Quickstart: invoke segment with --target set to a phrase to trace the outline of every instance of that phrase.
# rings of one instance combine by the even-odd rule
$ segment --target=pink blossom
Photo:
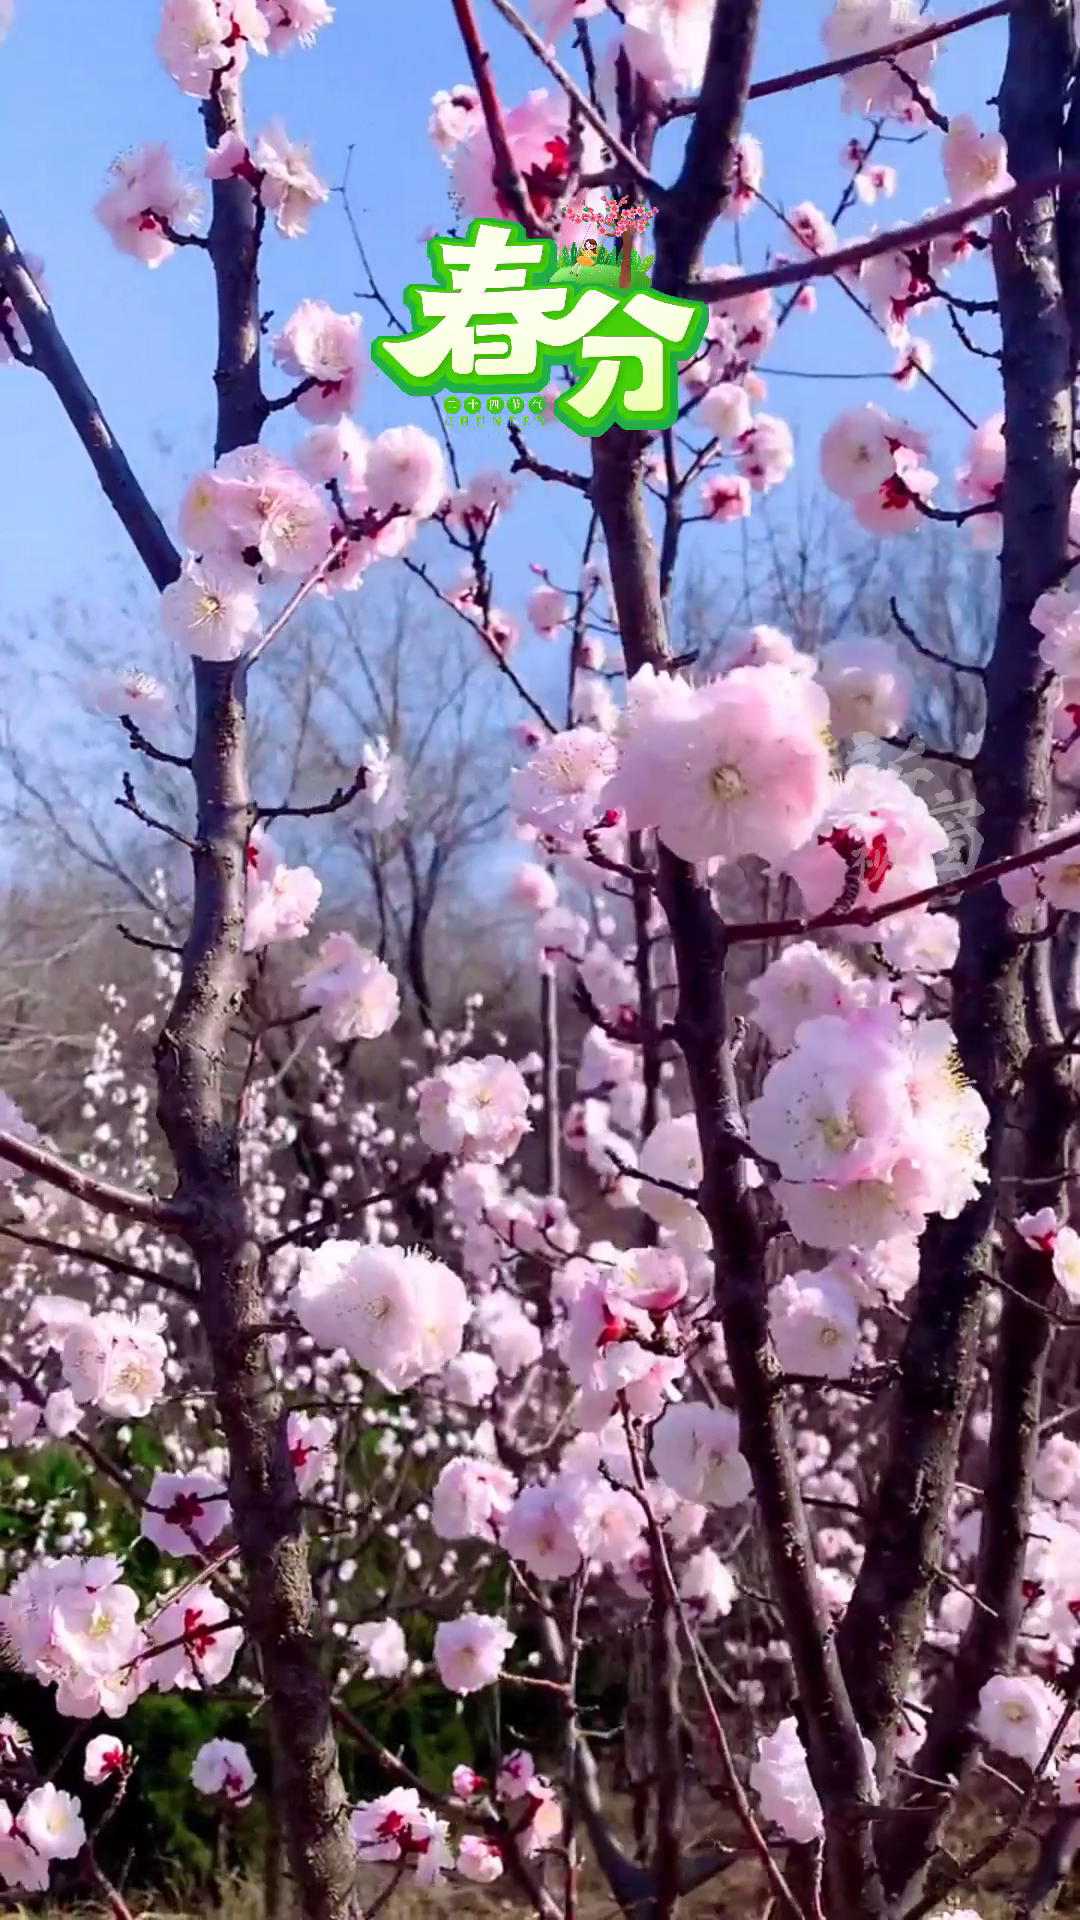
[[[506,1653],[517,1639],[501,1618],[475,1613],[467,1613],[454,1620],[441,1621],[436,1630],[434,1645],[434,1659],[443,1685],[460,1696],[475,1692],[495,1683],[501,1674]]]
[[[258,134],[251,152],[252,165],[261,176],[260,197],[267,210],[273,212],[278,233],[287,238],[299,237],[306,233],[312,212],[329,198],[329,190],[310,166],[308,145],[290,141],[280,120],[273,120]]]
[[[216,74],[231,67],[240,72],[246,64],[249,49],[265,54],[269,32],[255,0],[165,0],[157,41],[157,51],[163,65],[185,93],[200,98],[209,98]]]
[[[561,1509],[557,1489],[549,1486],[530,1485],[522,1489],[507,1516],[501,1537],[503,1548],[510,1557],[519,1561],[540,1580],[557,1580],[569,1577],[578,1571],[583,1557]]]
[[[402,1677],[409,1669],[409,1656],[404,1633],[399,1623],[390,1619],[357,1623],[350,1630],[348,1638],[350,1646],[362,1654],[364,1662],[361,1670],[365,1678],[391,1679]]]
[[[399,1787],[391,1790],[376,1800],[358,1805],[350,1816],[349,1828],[362,1862],[407,1861],[413,1863],[417,1884],[439,1886],[455,1862],[447,1838],[447,1823],[422,1807],[416,1789]]]
[[[367,1245],[359,1242],[331,1241],[302,1257],[299,1279],[289,1298],[293,1310],[310,1337],[331,1350],[342,1349],[392,1391],[399,1392],[429,1374],[438,1373],[460,1350],[471,1307],[461,1281],[448,1266],[419,1250],[408,1251],[396,1245]]]
[[[1006,452],[1004,433],[1004,414],[996,413],[979,426],[971,438],[967,458],[956,474],[957,496],[963,506],[999,504],[1005,476]]]
[[[942,147],[942,162],[951,200],[955,204],[962,205],[1010,188],[1014,183],[1007,167],[1007,150],[1005,140],[999,132],[980,132],[969,113],[952,114]]]
[[[679,1592],[685,1606],[705,1624],[711,1624],[730,1613],[737,1597],[737,1587],[733,1575],[711,1548],[705,1547],[688,1560],[680,1575]]]
[[[324,485],[333,480],[340,481],[346,494],[362,491],[368,444],[367,438],[351,419],[344,417],[332,423],[313,427],[298,444],[293,455],[294,466],[313,484]]]
[[[564,595],[557,589],[546,584],[541,584],[532,590],[526,603],[528,618],[535,632],[544,638],[552,638],[569,617],[570,606]]]
[[[867,1003],[872,995],[872,983],[858,975],[846,959],[811,940],[788,945],[748,987],[755,1006],[751,1017],[778,1054],[792,1048],[800,1025],[805,1021],[828,1013],[847,1014],[859,1005]]]
[[[484,1778],[468,1765],[460,1764],[453,1769],[451,1776],[451,1784],[454,1792],[460,1799],[470,1799],[484,1788]]]
[[[164,1391],[167,1347],[161,1331],[165,1322],[159,1309],[144,1306],[134,1318],[113,1310],[93,1315],[72,1323],[64,1336],[60,1354],[64,1378],[80,1405],[95,1405],[111,1418],[143,1418]]]
[[[432,1526],[438,1537],[448,1540],[472,1538],[492,1540],[497,1538],[501,1526],[512,1506],[517,1489],[513,1475],[507,1469],[474,1455],[464,1454],[450,1460],[439,1474],[432,1500]]]
[[[209,150],[204,169],[204,176],[211,181],[223,181],[243,173],[249,168],[250,158],[248,149],[241,135],[230,129],[224,133],[216,145]]]
[[[736,143],[732,160],[731,187],[726,203],[721,209],[721,218],[738,221],[752,208],[757,200],[765,172],[763,149],[760,142],[752,135],[744,133]]]
[[[316,382],[295,402],[298,413],[312,422],[335,423],[355,408],[364,360],[361,345],[362,320],[358,314],[338,314],[322,302],[307,299],[298,306],[275,341],[273,351],[275,362],[296,379]]]
[[[553,875],[535,863],[527,863],[515,869],[509,891],[515,903],[533,910],[540,914],[548,914],[558,903],[558,884]]]
[[[888,739],[898,733],[906,721],[914,693],[914,680],[891,641],[869,637],[835,640],[822,650],[818,678],[829,697],[831,728],[837,738],[848,738],[865,733]]]
[[[365,474],[365,486],[370,504],[377,513],[404,512],[418,519],[430,518],[440,507],[447,495],[447,476],[442,452],[433,437],[417,427],[407,426],[386,430],[370,443]]]
[[[286,51],[295,44],[306,48],[312,45],[319,30],[331,23],[334,17],[334,9],[327,0],[256,0],[268,24],[268,45],[271,52]]]
[[[231,1514],[224,1484],[215,1476],[199,1468],[186,1473],[156,1471],[142,1510],[141,1533],[163,1552],[173,1555],[191,1555],[210,1545],[231,1522]]]
[[[723,441],[736,441],[750,431],[752,422],[749,397],[743,384],[732,382],[719,382],[707,390],[697,408],[697,421],[712,435]]]
[[[803,201],[789,211],[786,217],[786,224],[806,251],[814,256],[821,256],[836,249],[837,242],[836,232],[830,221],[812,202]]]
[[[530,1126],[528,1088],[518,1068],[511,1062],[493,1054],[480,1059],[467,1057],[439,1069],[435,1075],[420,1082],[418,1090],[418,1124],[421,1138],[435,1153],[464,1154],[474,1160],[500,1162],[512,1156]]]
[[[255,1774],[247,1750],[237,1742],[219,1738],[204,1743],[194,1756],[190,1774],[192,1784],[200,1793],[222,1799],[241,1808],[249,1804],[255,1783]]]
[[[749,1783],[758,1800],[762,1817],[766,1822],[779,1828],[786,1838],[800,1844],[807,1844],[821,1838],[824,1828],[821,1804],[812,1782],[794,1715],[781,1721],[773,1734],[759,1736],[757,1757],[750,1769]]]
[[[394,1026],[400,1011],[400,994],[393,974],[378,957],[360,946],[348,932],[330,933],[320,947],[317,963],[297,983],[303,1005],[318,1008],[322,1027],[336,1041],[380,1038]]]
[[[751,426],[733,443],[740,473],[747,479],[755,492],[766,493],[785,479],[794,462],[794,445],[790,427],[779,417],[760,414],[754,417]]]
[[[546,89],[536,89],[520,104],[504,112],[504,125],[509,149],[527,187],[533,209],[545,219],[561,201],[569,171],[570,158],[568,108],[561,94],[549,94]],[[512,210],[495,184],[495,159],[484,120],[480,114],[457,146],[452,160],[451,189],[460,196],[466,217],[512,218]],[[588,168],[589,142],[586,138],[585,164]]]
[[[702,482],[699,495],[703,512],[706,517],[723,524],[747,517],[751,510],[751,483],[744,475],[709,476]]]
[[[310,867],[288,868],[267,839],[263,837],[249,843],[244,938],[244,952],[253,952],[280,940],[301,938],[308,930],[318,906],[322,890],[321,883]]]
[[[122,1741],[115,1736],[102,1733],[89,1741],[85,1750],[83,1776],[88,1784],[99,1785],[111,1778],[123,1775],[128,1765],[128,1752]]]
[[[667,95],[693,92],[700,86],[704,72],[712,14],[710,0],[630,0],[625,9],[624,47],[632,66]]]
[[[19,1811],[18,1821],[20,1834],[43,1860],[72,1860],[79,1854],[86,1842],[86,1833],[78,1800],[70,1794],[60,1791],[49,1781],[29,1792]]]
[[[928,499],[938,486],[937,476],[918,466],[914,456],[901,454],[896,455],[896,473],[874,492],[861,494],[854,503],[855,519],[867,532],[891,536],[917,530],[922,520],[918,502]]]
[[[174,703],[167,690],[155,677],[135,667],[130,667],[120,672],[102,672],[81,683],[79,690],[81,700],[90,711],[115,717],[128,716],[141,722],[167,720],[175,714]]]
[[[323,1415],[309,1415],[301,1409],[295,1409],[288,1416],[286,1435],[290,1461],[296,1477],[298,1491],[302,1495],[310,1495],[332,1471],[336,1457],[332,1446],[335,1430],[332,1420]]]
[[[428,132],[441,158],[447,162],[456,147],[484,123],[479,96],[472,84],[461,84],[450,90],[437,91],[432,98],[432,111],[428,125]]]
[[[1046,1752],[1062,1712],[1062,1700],[1043,1680],[1031,1675],[997,1675],[985,1683],[980,1692],[977,1731],[990,1747],[1034,1767]]]
[[[166,146],[148,143],[115,161],[111,170],[111,183],[94,209],[95,216],[107,230],[118,249],[154,268],[172,255],[176,248],[165,229],[186,234],[196,225],[202,197],[177,171]]]
[[[579,727],[547,738],[524,768],[513,771],[510,783],[510,804],[520,820],[537,827],[538,831],[570,840],[599,823],[605,813],[604,790],[615,768],[616,750],[608,736],[590,727]]]
[[[924,94],[933,97],[927,84],[938,50],[933,42],[904,54],[902,75],[886,60],[865,63],[843,77],[842,110],[854,114],[897,119],[915,125],[924,124],[924,114],[903,76],[908,73]],[[830,60],[885,47],[921,24],[918,0],[834,0],[833,9],[822,25],[822,38]]]
[[[476,534],[488,532],[494,525],[501,511],[509,505],[515,494],[515,482],[500,470],[482,469],[474,473],[466,484],[451,496],[447,516],[449,524],[460,526]]]
[[[607,790],[608,801],[623,809],[631,829],[654,827],[671,851],[688,860],[737,860],[750,853],[779,861],[804,841],[820,817],[829,795],[830,767],[826,735],[828,708],[825,695],[811,678],[773,665],[736,668],[696,689],[669,678],[668,690],[638,713],[633,697],[651,687],[638,672],[628,690],[627,730],[618,770]]]
[[[742,1503],[751,1493],[750,1469],[739,1448],[739,1422],[731,1411],[698,1400],[670,1405],[652,1430],[651,1461],[654,1472],[671,1490],[688,1500],[724,1507]]]
[[[871,402],[843,412],[834,420],[823,436],[820,449],[820,471],[826,486],[841,498],[853,501],[866,494],[875,492],[895,473],[894,423],[884,410]]]
[[[161,597],[160,612],[163,629],[194,657],[222,662],[237,658],[255,635],[260,620],[257,594],[229,567],[199,561],[189,556],[178,579],[165,589]]]
[[[497,1844],[478,1835],[464,1834],[459,1844],[457,1860],[457,1871],[466,1880],[481,1884],[490,1884],[503,1875],[504,1867],[501,1853]],[[564,0],[568,5],[571,0]]]
[[[787,1275],[769,1293],[770,1332],[779,1363],[786,1373],[841,1380],[850,1374],[857,1358],[859,1333],[859,1314],[849,1289],[825,1269],[817,1274],[805,1271]]]
[[[873,204],[879,195],[886,198],[891,198],[895,192],[897,181],[896,169],[887,165],[875,164],[870,166],[860,166],[854,177],[853,183],[859,200],[864,204]]]

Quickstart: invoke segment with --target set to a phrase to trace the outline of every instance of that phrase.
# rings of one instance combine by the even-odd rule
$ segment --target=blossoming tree
[[[125,812],[178,847],[187,894],[182,941],[146,937],[166,1002],[143,1095],[85,1154],[64,1157],[5,1095],[0,1150],[19,1322],[4,1354],[10,1446],[71,1445],[126,1503],[160,1570],[148,1602],[88,1529],[12,1567],[0,1608],[7,1654],[87,1736],[78,1797],[9,1722],[0,1729],[0,1880],[17,1891],[64,1885],[65,1863],[126,1913],[97,1856],[96,1834],[138,1757],[123,1723],[142,1693],[238,1686],[270,1723],[276,1794],[301,1911],[315,1920],[353,1915],[361,1866],[424,1882],[510,1878],[541,1920],[576,1911],[581,1827],[620,1909],[662,1920],[696,1887],[749,1868],[753,1909],[832,1920],[931,1914],[1033,1825],[1041,1844],[1014,1902],[1029,1917],[1055,1898],[1080,1836],[1080,1447],[1069,1437],[1069,1307],[1080,1295],[1080,1238],[1070,1224],[1080,823],[1068,810],[1080,709],[1074,390],[1080,347],[1075,17],[1067,0],[999,0],[934,24],[908,0],[838,0],[823,21],[825,66],[752,82],[760,0],[540,0],[531,20],[492,0],[552,83],[504,106],[474,0],[449,0],[473,81],[436,96],[430,128],[463,208],[557,240],[578,191],[656,205],[655,289],[709,304],[706,341],[683,371],[682,423],[658,438],[613,427],[556,466],[508,425],[508,464],[461,477],[453,444],[412,423],[364,434],[362,321],[305,298],[265,348],[260,286],[269,236],[300,238],[329,192],[280,120],[249,133],[242,108],[246,64],[334,31],[328,0],[164,0],[156,43],[167,74],[202,108],[211,219],[166,149],[150,143],[117,165],[96,214],[121,251],[159,267],[183,247],[204,258],[218,319],[215,456],[178,500],[175,544],[109,430],[30,260],[0,217],[0,332],[6,357],[49,381],[160,596],[162,626],[190,667],[196,722],[185,751],[161,744],[162,690],[140,672],[98,686],[143,771],[165,763],[190,782],[189,829],[152,813],[125,777]],[[247,689],[301,604],[357,589],[369,569],[403,561],[458,620],[524,704],[509,805],[534,852],[513,883],[533,914],[541,985],[537,1049],[518,1060],[465,1026],[425,1040],[392,1125],[348,1072],[400,1019],[400,985],[381,957],[333,926],[293,972],[286,1006],[266,1004],[266,954],[309,936],[322,887],[267,831],[294,809],[249,789]],[[903,744],[925,642],[896,606],[893,636],[834,636],[816,657],[774,627],[752,627],[711,675],[673,653],[667,608],[687,522],[740,520],[793,466],[791,429],[760,408],[764,349],[831,279],[889,344],[896,383],[952,398],[911,325],[931,305],[999,329],[1004,412],[972,427],[952,506],[939,505],[928,432],[871,402],[842,411],[821,439],[820,476],[866,532],[902,536],[931,518],[1000,548],[1001,614],[982,689],[982,737],[944,757],[972,783],[982,847],[957,872],[935,808],[876,748]],[[715,224],[769,205],[747,102],[835,80],[869,129],[850,144],[836,216],[805,202],[780,216],[788,259],[751,271],[702,264]],[[355,1676],[401,1682],[422,1665],[458,1700],[539,1685],[559,1718],[550,1761],[468,1719],[475,1751],[448,1779],[426,1778],[378,1739],[348,1690]],[[559,488],[584,509],[581,576],[564,586],[539,562],[526,617],[567,659],[565,711],[555,715],[512,661],[516,621],[496,604],[489,537],[526,483]],[[644,1660],[645,1764],[621,1729],[639,1829],[631,1847],[612,1815],[589,1664],[616,1624]],[[899,182],[875,156],[892,122],[939,136],[946,204],[921,220],[842,245],[836,223]],[[322,1172],[283,1195],[269,1034],[318,1035]],[[402,1540],[402,1561],[339,1614],[312,1582],[311,1511],[356,1539]],[[977,28],[1006,44],[996,130],[939,103],[930,84],[940,49]],[[394,824],[410,807],[401,762],[386,739],[367,741],[350,780],[306,813]],[[246,1748],[218,1738],[191,1755],[192,1789],[240,1811],[259,1784]],[[411,1519],[404,1530],[380,1474],[331,1477],[355,1418],[368,1421]],[[381,1769],[384,1792],[352,1804],[339,1762],[346,1741]],[[146,1471],[124,1453],[133,1423],[155,1422],[171,1464]],[[446,583],[414,551],[422,527],[465,567]],[[568,1198],[590,1183],[611,1227],[587,1235]],[[576,1060],[563,1055],[568,985],[589,1020]],[[262,444],[276,415],[303,423],[290,459]],[[769,1685],[753,1669],[752,1605],[768,1623]],[[686,132],[667,183],[652,175],[670,129]],[[993,295],[954,290],[986,255]],[[118,1077],[109,1043],[94,1066],[100,1094]],[[967,1840],[962,1816],[974,1793],[985,1838]]]

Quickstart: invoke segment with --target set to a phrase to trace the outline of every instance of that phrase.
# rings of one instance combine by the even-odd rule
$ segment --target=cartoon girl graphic
[[[583,264],[590,265],[595,263],[597,251],[597,240],[591,237],[582,243],[572,270],[577,274]]]

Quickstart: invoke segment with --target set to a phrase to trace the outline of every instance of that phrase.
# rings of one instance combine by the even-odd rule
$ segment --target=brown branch
[[[450,0],[479,96],[484,119],[495,160],[494,182],[498,192],[526,233],[532,236],[547,236],[550,231],[548,224],[539,217],[531,202],[527,185],[511,151],[500,104],[493,83],[490,55],[481,39],[471,0]]]
[[[163,591],[180,574],[181,560],[115,439],[19,249],[4,214],[0,213],[0,284],[29,341],[35,368],[47,378],[90,458],[103,489],[159,591]]]
[[[272,808],[256,808],[256,814],[259,821],[271,821],[282,818],[310,818],[332,814],[345,809],[364,790],[367,780],[367,768],[362,764],[347,787],[338,786],[325,802],[302,806],[292,806],[284,805]]]
[[[92,1209],[107,1215],[133,1219],[165,1231],[181,1232],[186,1222],[185,1210],[176,1202],[163,1200],[115,1186],[69,1165],[55,1154],[7,1133],[0,1132],[0,1159],[12,1162],[23,1172],[65,1192]]]
[[[190,756],[174,754],[158,747],[147,738],[133,718],[126,713],[120,716],[120,722],[133,748],[154,761],[183,768],[190,768],[191,762]]]
[[[1080,172],[1056,168],[963,206],[952,206],[920,222],[886,231],[819,256],[813,256],[759,272],[722,279],[705,278],[688,282],[684,290],[694,298],[710,301],[736,299],[752,293],[824,277],[834,277],[882,254],[919,249],[932,239],[967,228],[1010,207],[1021,208],[1059,188],[1080,185]]]

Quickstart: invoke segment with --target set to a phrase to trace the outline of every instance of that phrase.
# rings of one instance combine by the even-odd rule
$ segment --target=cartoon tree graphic
[[[578,206],[570,205],[562,210],[566,217],[583,225],[594,226],[601,237],[617,239],[621,242],[620,257],[619,288],[630,287],[633,268],[635,236],[644,232],[655,216],[657,209],[647,203],[632,202],[628,195],[616,200],[611,194],[604,196],[598,208],[584,203]]]

